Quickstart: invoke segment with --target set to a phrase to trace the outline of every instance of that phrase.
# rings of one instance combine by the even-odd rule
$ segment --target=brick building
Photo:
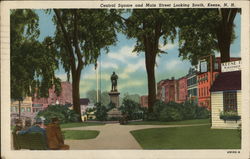
[[[207,66],[208,69],[204,72],[200,73],[200,71],[197,75],[198,83],[198,105],[206,108],[211,109],[211,99],[210,90],[211,86],[216,78],[221,72],[221,61],[220,57],[216,57],[214,60],[214,64],[212,69],[213,69],[212,73],[210,71],[209,66]],[[232,57],[231,59],[230,57],[230,61],[237,61],[241,59],[241,58],[236,57]],[[211,76],[212,75],[212,78]]]
[[[145,95],[140,97],[140,101],[141,107],[145,107],[148,108],[148,97],[149,96]]]
[[[174,102],[181,103],[186,101],[187,99],[187,77],[184,76],[176,80],[175,80],[173,76],[171,79],[169,79],[163,80],[157,83],[157,99],[164,101],[166,103],[170,102]]]
[[[175,90],[176,88],[175,95],[175,102],[179,103],[183,103],[184,102],[187,100],[187,77],[183,76],[185,77],[182,77],[175,81],[176,85],[175,83]]]
[[[58,96],[56,95],[54,85],[53,88],[49,89],[49,94],[48,98],[39,98],[35,97],[31,100],[33,101],[32,103],[33,111],[35,112],[39,111],[48,107],[48,105],[52,105],[59,104],[64,105],[68,104],[71,105],[73,103],[72,98],[72,86],[70,82],[61,82],[61,88],[62,88],[60,96]]]
[[[163,80],[157,83],[157,99],[164,101],[166,103],[170,102],[171,101],[175,101],[175,80],[173,77],[170,79]]]

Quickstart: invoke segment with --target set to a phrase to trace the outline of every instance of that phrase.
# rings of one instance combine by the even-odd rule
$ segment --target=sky
[[[132,52],[135,45],[136,41],[135,39],[127,39],[125,35],[118,33],[117,38],[118,40],[116,46],[109,46],[109,53],[101,52],[101,55],[98,60],[99,70],[99,74],[100,80],[98,81],[101,91],[110,91],[111,87],[110,76],[114,70],[119,77],[118,82],[118,90],[121,94],[122,97],[124,93],[144,95],[147,95],[147,75],[145,65],[145,58],[144,53],[137,54]],[[178,55],[179,54],[178,47],[178,39],[175,39],[174,43],[169,42],[166,46],[160,48],[168,53],[156,58],[157,66],[155,72],[156,82],[165,79],[173,77],[177,79],[187,74],[189,69],[191,66],[190,62],[186,60],[182,60]],[[90,90],[97,89],[96,78],[96,70],[94,69],[94,65],[89,65],[82,70],[80,84],[80,98],[86,98],[86,92]],[[45,14],[42,10],[36,10],[39,16],[39,23],[40,33],[39,40],[41,41],[47,36],[53,36],[55,31],[55,27],[52,21],[52,15]],[[236,38],[230,48],[231,57],[240,57],[240,31],[241,29],[240,24],[241,20],[240,15],[238,13],[234,21],[235,25]],[[66,74],[62,68],[56,71],[56,76],[62,79],[62,81],[66,81],[67,77]],[[219,52],[215,55],[218,56]]]

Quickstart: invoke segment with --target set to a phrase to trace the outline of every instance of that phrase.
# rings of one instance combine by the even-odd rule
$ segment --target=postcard
[[[246,159],[250,157],[249,121],[250,117],[249,100],[249,62],[249,25],[249,1],[222,1],[42,1],[1,1],[1,152],[1,157],[6,159],[23,158],[87,158],[91,159],[120,158],[143,158],[147,159],[176,158],[219,158]]]

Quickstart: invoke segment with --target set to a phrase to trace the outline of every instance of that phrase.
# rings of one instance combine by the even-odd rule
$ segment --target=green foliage
[[[206,109],[202,107],[200,107],[194,103],[190,102],[180,103],[171,102],[167,103],[167,104],[163,102],[158,100],[155,104],[153,108],[153,112],[151,113],[147,113],[147,117],[146,120],[153,121],[151,120],[162,121],[178,121],[182,120],[199,119],[204,119],[209,117],[209,111]]]
[[[130,17],[125,22],[126,26],[125,31],[126,35],[130,38],[135,38],[137,42],[135,48],[134,47],[134,52],[140,53],[141,52],[145,52],[146,50],[145,37],[149,38],[152,42],[157,41],[157,47],[155,51],[158,53],[164,53],[164,51],[159,49],[158,46],[159,38],[162,37],[164,46],[165,45],[169,42],[167,41],[170,40],[173,42],[177,32],[176,31],[175,25],[176,21],[175,14],[175,10],[159,9],[133,9]]]
[[[65,137],[65,139],[78,140],[88,139],[92,139],[96,138],[99,134],[100,133],[99,131],[91,130],[66,130],[64,131],[63,132],[63,133]]]
[[[76,122],[79,116],[75,112],[74,110],[70,110],[67,106],[63,105],[50,105],[45,109],[41,111],[38,112],[37,117],[39,117],[43,116],[45,119],[45,123],[47,123],[47,124],[51,122],[51,118],[55,117],[59,118],[60,122],[61,123]]]
[[[50,39],[48,36],[42,43],[36,40],[39,34],[38,23],[39,18],[34,11],[27,9],[17,9],[15,10],[11,10],[11,16],[10,21],[11,29],[11,38],[10,36],[11,45],[11,98],[15,100],[22,100],[22,98],[27,96],[32,96],[36,93],[37,96],[44,97],[48,96],[48,89],[52,87],[56,83],[56,90],[57,94],[60,94],[60,80],[54,76],[54,72],[58,67],[58,63],[56,59],[56,51],[54,47],[50,43]]]
[[[94,126],[99,125],[97,126],[102,125],[104,125],[104,123],[96,122],[75,122],[71,123],[68,123],[60,124],[60,127],[63,128],[70,128],[79,127]]]
[[[130,94],[127,92],[126,94],[125,92],[123,99],[128,99],[133,101],[137,103],[140,103],[140,95],[138,94]]]
[[[96,119],[100,121],[104,121],[107,120],[107,108],[101,103],[96,103],[95,106],[96,106],[95,109],[95,113],[94,113],[96,117]]]
[[[177,111],[179,110],[174,108],[174,107],[166,107],[160,112],[159,116],[159,120],[162,121],[178,121],[183,120],[183,117],[180,111]]]
[[[140,107],[140,104],[133,101],[134,100],[127,99],[123,99],[122,105],[119,107],[121,108],[119,108],[122,113],[122,114],[127,115],[128,120],[130,120],[141,119],[142,117],[142,111]]]
[[[233,21],[238,9],[213,9],[180,9],[178,14],[177,18],[179,22],[177,25],[179,30],[178,32],[179,38],[179,55],[184,59],[190,60],[193,65],[197,64],[197,63],[200,58],[211,54],[214,55],[215,51],[220,51],[222,59],[231,51],[229,49],[231,44],[235,38],[234,27]]]
[[[139,53],[144,52],[145,54],[145,60],[147,72],[148,82],[148,101],[149,111],[152,112],[154,103],[156,100],[155,74],[156,56],[166,52],[165,50],[161,50],[160,45],[165,46],[170,41],[173,43],[177,33],[176,28],[176,19],[175,14],[177,14],[176,10],[164,9],[133,9],[130,16],[125,21],[125,27],[124,31],[128,38],[135,38],[136,42],[133,52]]]
[[[106,105],[107,111],[109,111],[116,107],[114,103],[110,102],[107,106]]]

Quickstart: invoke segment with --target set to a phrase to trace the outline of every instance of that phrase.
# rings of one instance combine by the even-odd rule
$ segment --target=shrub
[[[97,120],[104,121],[108,120],[107,119],[107,111],[108,111],[106,107],[100,103],[96,103],[95,106],[96,106],[96,110],[94,114],[95,115]]]
[[[114,103],[110,102],[107,106],[106,109],[107,107],[107,111],[109,111],[116,107]]]
[[[150,121],[154,120],[163,121],[176,121],[181,120],[200,119],[204,119],[209,117],[209,112],[206,108],[202,107],[200,107],[196,104],[192,102],[177,103],[173,102],[165,103],[161,101],[156,101],[154,107],[153,106],[153,111],[152,113],[148,113],[146,110],[146,120],[150,120]]]
[[[126,114],[128,118],[128,120],[142,119],[144,117],[142,116],[143,110],[140,108],[140,104],[132,100],[128,99],[125,98],[122,103],[122,106],[119,108],[123,115]]]
[[[182,108],[183,108],[183,112],[182,115],[183,113],[183,118],[184,120],[195,119],[197,117],[196,110],[198,107],[198,106],[193,103],[188,102],[184,102],[186,103],[183,103]]]
[[[206,108],[197,106],[196,109],[196,119],[205,119],[210,117],[210,110],[209,112]]]
[[[183,116],[180,111],[177,111],[179,110],[173,107],[166,107],[160,112],[159,116],[159,120],[162,121],[179,121],[183,119]]]
[[[42,115],[45,119],[45,124],[47,124],[51,122],[51,118],[55,117],[59,118],[59,119],[61,123],[74,122],[78,121],[79,117],[79,116],[74,110],[70,110],[67,106],[63,105],[49,105],[47,108],[41,111],[39,111],[36,117],[41,117]]]

